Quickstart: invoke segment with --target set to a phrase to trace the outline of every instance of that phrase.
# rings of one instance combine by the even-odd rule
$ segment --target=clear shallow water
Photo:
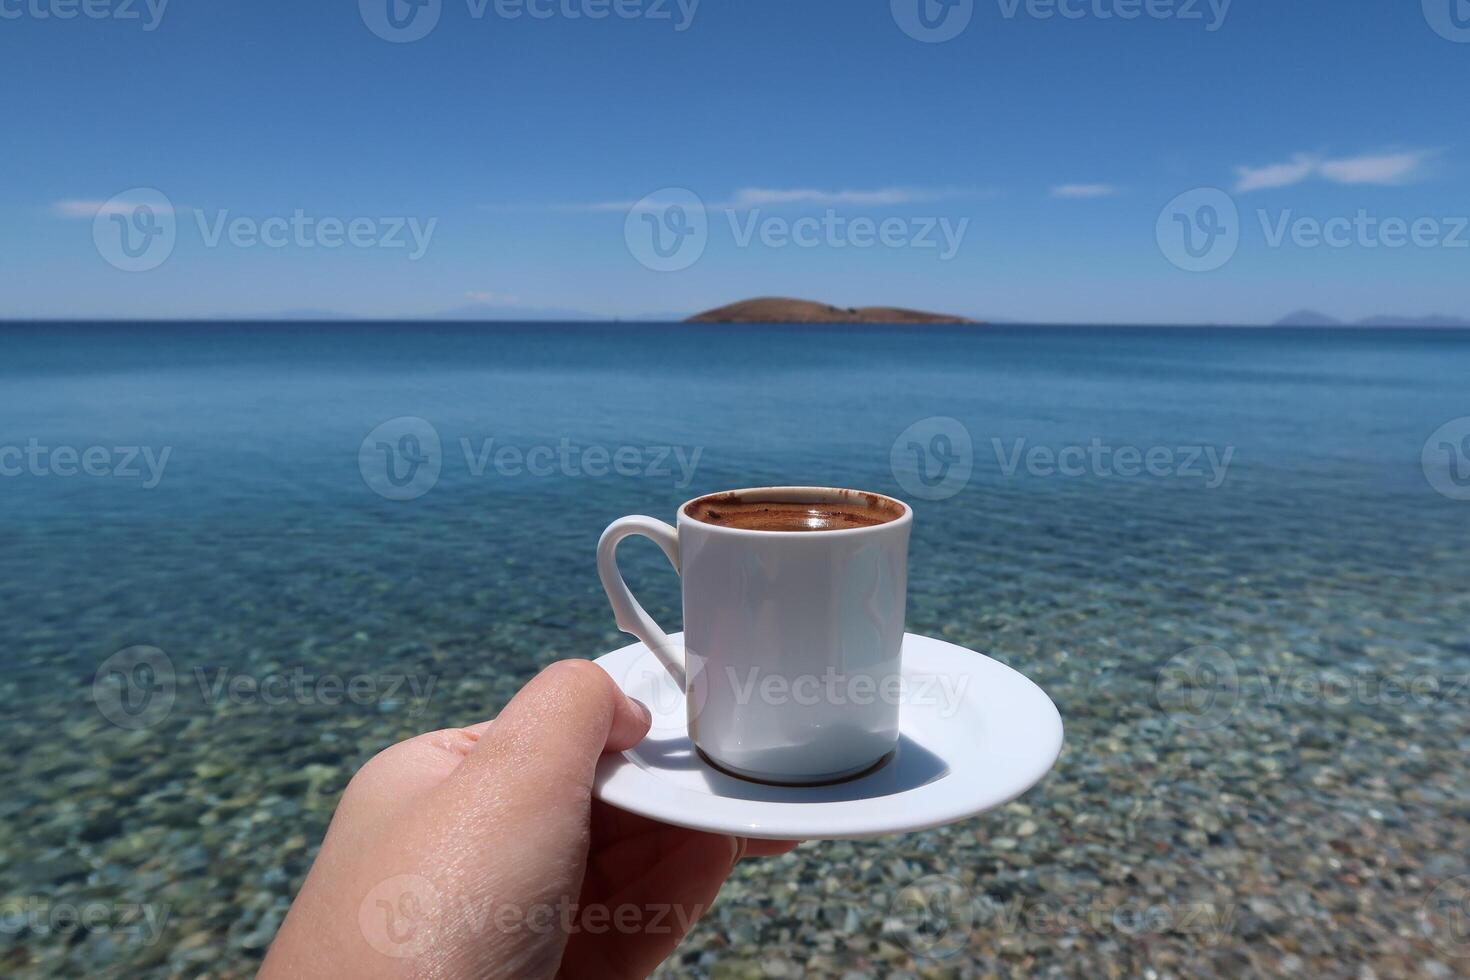
[[[745,868],[667,972],[680,975],[750,976],[902,971],[1227,974],[1244,969],[1352,975],[1366,962],[1381,975],[1462,969],[1434,888],[1469,871],[1470,676],[1470,505],[1435,493],[1420,461],[1426,439],[1447,420],[1469,415],[1470,333],[1095,329],[143,324],[0,326],[0,447],[102,447],[111,465],[138,446],[167,461],[152,488],[145,454],[132,461],[140,476],[65,476],[28,462],[0,481],[1,711],[11,738],[0,834],[0,893],[45,909],[95,902],[168,911],[158,931],[4,924],[0,960],[4,972],[248,976],[307,867],[341,785],[371,753],[408,733],[487,718],[542,664],[620,646],[592,565],[594,541],[611,518],[637,511],[669,518],[679,502],[711,489],[772,483],[844,484],[897,494],[916,504],[909,627],[993,653],[1050,691],[1068,723],[1068,747],[1051,778],[1016,805],[968,824],[893,841],[807,846],[788,859]],[[385,500],[366,483],[358,448],[379,423],[407,415],[428,420],[441,441],[438,482],[415,500]],[[912,467],[889,458],[899,434],[933,416],[957,419],[972,438],[972,477],[953,497],[919,499]],[[164,712],[118,716],[115,685],[93,683],[107,657],[140,644],[163,650],[177,683]],[[1104,463],[1072,476],[1008,461],[1020,449],[1165,449],[1167,474],[1126,476]],[[904,886],[939,875],[963,891],[970,927],[903,931]],[[655,617],[678,623],[677,584],[652,545],[632,543],[630,574]],[[309,680],[275,703],[210,686],[225,678],[369,677],[345,704]],[[548,462],[548,476],[493,461],[505,445]],[[591,476],[622,449],[626,475]],[[1192,700],[1171,685],[1181,670],[1196,682]]]

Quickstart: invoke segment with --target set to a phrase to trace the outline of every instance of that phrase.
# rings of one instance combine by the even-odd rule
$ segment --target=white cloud
[[[1255,190],[1277,188],[1297,184],[1311,176],[1320,164],[1317,159],[1306,154],[1299,154],[1294,156],[1290,162],[1272,164],[1260,167],[1236,166],[1237,181],[1234,189],[1241,193]]]
[[[1118,189],[1113,185],[1097,183],[1098,184],[1066,184],[1053,187],[1051,193],[1052,198],[1067,199],[1079,199],[1096,198],[1112,196],[1118,194]]]
[[[1320,168],[1322,175],[1328,179],[1340,184],[1401,184],[1417,176],[1428,154],[1424,150],[1399,153],[1363,156],[1324,161]]]
[[[909,188],[892,187],[866,191],[847,190],[744,188],[737,192],[731,206],[737,208],[790,205],[821,205],[892,206],[934,200],[944,194],[937,192],[927,192]]]
[[[746,187],[737,190],[730,200],[707,202],[707,207],[716,210],[746,210],[755,208],[791,206],[816,206],[887,207],[908,205],[976,195],[976,192],[952,188],[926,189],[907,187],[891,187],[868,190],[843,189]],[[655,197],[644,201],[616,200],[557,206],[554,210],[580,212],[627,212],[641,205],[658,209],[664,205]]]
[[[630,200],[626,201],[615,201],[595,202],[590,204],[559,206],[557,210],[600,212],[627,211],[638,206],[640,202]]]
[[[1404,183],[1419,175],[1422,165],[1430,155],[1428,151],[1417,150],[1403,152],[1328,159],[1312,154],[1298,153],[1288,162],[1256,167],[1236,166],[1237,181],[1234,190],[1242,192],[1291,186],[1316,176],[1338,184],[1370,184],[1391,185]]]
[[[129,214],[138,205],[118,198],[107,200],[85,199],[67,199],[54,202],[51,207],[54,214],[60,217],[76,219],[92,219],[99,214]],[[150,201],[150,207],[154,206]]]

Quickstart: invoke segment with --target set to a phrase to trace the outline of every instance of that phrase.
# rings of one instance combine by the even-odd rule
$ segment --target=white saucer
[[[683,695],[642,642],[629,645],[596,660],[628,694],[648,705],[654,717],[649,737],[633,749],[601,760],[593,793],[616,807],[677,826],[755,838],[796,840],[857,838],[928,829],[971,817],[1015,799],[1041,779],[1056,761],[1064,739],[1061,717],[1048,695],[1022,674],[979,653],[936,639],[905,633],[903,652],[904,694],[899,747],[891,758],[871,773],[842,783],[811,787],[785,787],[750,782],[723,773],[707,764],[689,741]]]

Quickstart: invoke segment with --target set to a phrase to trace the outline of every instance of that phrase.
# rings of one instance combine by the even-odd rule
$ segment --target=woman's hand
[[[741,857],[785,853],[796,843],[755,841],[670,827],[593,801],[590,792],[601,753],[630,749],[648,733],[648,709],[623,695],[605,671],[589,661],[563,661],[549,667],[522,689],[495,721],[421,735],[380,752],[357,773],[345,791],[318,856],[266,958],[263,978],[380,977],[489,978],[643,978],[666,958],[712,901]]]

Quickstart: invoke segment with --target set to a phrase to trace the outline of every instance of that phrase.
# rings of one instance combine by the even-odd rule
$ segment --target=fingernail
[[[639,715],[644,725],[651,725],[652,718],[650,709],[642,702],[635,698],[629,697],[628,699],[634,708],[635,713]]]
[[[732,847],[732,852],[731,869],[733,870],[743,858],[748,847],[748,841],[745,837],[731,837]]]

